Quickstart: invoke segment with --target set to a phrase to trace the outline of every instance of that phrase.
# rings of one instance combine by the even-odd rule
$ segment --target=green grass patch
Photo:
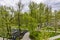
[[[60,38],[56,39],[54,40],[60,40]]]
[[[46,40],[51,37],[58,35],[59,35],[59,33],[51,32],[47,32],[41,31],[43,32],[37,31],[32,32],[30,34],[30,38],[33,40],[41,40],[45,39]]]

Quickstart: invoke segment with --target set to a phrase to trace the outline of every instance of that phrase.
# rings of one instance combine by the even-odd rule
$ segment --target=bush
[[[33,40],[41,40],[44,39],[40,36],[42,36],[41,33],[42,32],[36,31],[32,32],[30,34],[30,39]]]

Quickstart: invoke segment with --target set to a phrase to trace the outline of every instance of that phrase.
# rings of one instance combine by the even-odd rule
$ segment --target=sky
[[[52,10],[60,10],[60,0],[48,0],[44,2],[46,3],[44,4],[48,4],[47,5],[52,7]]]
[[[52,10],[59,10],[60,8],[60,0],[26,0],[22,0],[22,4],[24,4],[23,11],[28,11],[29,10],[28,6],[30,2],[31,1],[38,3],[38,4],[41,3],[41,2],[46,4],[47,5],[52,7]],[[19,0],[0,0],[0,5],[13,6],[16,10],[16,6]]]

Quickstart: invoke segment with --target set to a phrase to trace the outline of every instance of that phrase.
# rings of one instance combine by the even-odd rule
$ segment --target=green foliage
[[[43,40],[42,35],[42,33],[37,31],[34,31],[30,33],[30,36],[31,40]]]
[[[47,38],[55,35],[55,33],[49,33],[49,32],[46,32],[41,30],[46,30],[49,31],[49,30],[54,30],[55,29],[55,31],[57,31],[59,25],[58,22],[60,22],[60,11],[52,12],[52,9],[50,7],[47,6],[45,4],[41,3],[40,4],[37,4],[33,2],[32,3],[30,3],[29,8],[30,9],[29,12],[25,12],[23,13],[23,12],[21,12],[22,11],[23,5],[21,5],[21,3],[18,3],[18,10],[16,11],[13,8],[10,8],[10,7],[5,7],[5,6],[2,6],[0,7],[0,36],[3,36],[3,37],[10,37],[10,36],[8,36],[8,34],[10,34],[11,31],[11,29],[14,29],[17,28],[22,30],[26,30],[27,29],[30,32],[30,37],[32,40],[43,40],[43,39],[47,39]],[[40,29],[40,30],[37,30],[37,28]],[[9,10],[11,10],[9,11]],[[10,14],[10,13],[12,13]],[[40,31],[38,32],[38,31]],[[6,36],[7,35],[7,36]]]
[[[56,39],[54,40],[60,40],[60,38]]]

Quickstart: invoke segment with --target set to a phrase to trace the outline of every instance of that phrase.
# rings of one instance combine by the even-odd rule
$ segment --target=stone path
[[[21,40],[32,40],[29,38],[29,34],[31,33],[27,32]]]
[[[29,38],[29,34],[31,33],[27,32],[21,40],[32,40]],[[48,40],[54,40],[60,38],[60,35],[59,35],[52,37],[48,38]],[[2,40],[4,39],[0,37],[0,40]],[[8,40],[6,38],[3,40]]]
[[[49,40],[54,40],[60,38],[60,35],[56,35],[58,36],[50,37]]]
[[[2,40],[4,39],[0,37],[0,40]],[[7,40],[5,37],[4,40]],[[9,40],[9,39],[8,38],[8,40]]]
[[[0,40],[2,40],[4,39],[0,37]]]

